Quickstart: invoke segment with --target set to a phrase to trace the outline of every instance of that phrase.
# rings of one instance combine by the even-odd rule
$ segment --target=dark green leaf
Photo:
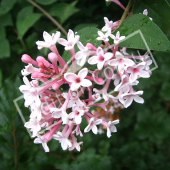
[[[53,3],[59,1],[57,0],[36,0],[36,2],[38,2],[40,4],[45,5],[49,5]]]
[[[16,0],[2,0],[0,6],[0,16],[1,16],[5,14],[12,9],[14,5],[16,2]]]
[[[42,15],[43,14],[36,13],[32,13],[32,9],[31,7],[27,7],[23,9],[19,12],[17,19],[17,25],[18,35],[19,33],[18,38],[21,39],[22,39],[22,38],[29,29],[31,27],[39,20]]]
[[[51,10],[50,13],[52,16],[55,16],[59,18],[61,23],[64,23],[68,18],[80,10],[78,9],[72,5],[70,4],[64,3],[60,3],[55,5],[54,5]]]
[[[3,26],[1,27],[6,26],[12,26],[13,25],[12,18],[10,13],[9,13],[5,15],[0,17],[0,26]]]
[[[167,2],[166,0],[149,0],[141,0],[137,5],[135,8],[134,14],[135,13],[142,13],[146,8],[148,11],[148,16],[152,18],[153,18],[153,22],[158,25],[161,29],[169,38],[170,40],[170,22],[169,18],[170,14],[170,6]]]
[[[2,85],[2,71],[0,69],[0,89]]]
[[[9,57],[10,55],[10,46],[9,41],[5,38],[6,36],[5,29],[2,27],[0,27],[0,59]]]
[[[158,26],[153,22],[147,16],[140,14],[135,14],[126,19],[122,24],[119,29],[114,32],[120,31],[120,34],[126,36],[131,35],[137,31],[139,31],[140,30],[145,39],[148,46],[150,50],[163,51],[170,51],[170,43],[168,39]],[[133,37],[128,38],[121,43],[120,44],[121,47],[125,47],[139,49],[143,49],[147,50],[146,44],[144,42],[140,34],[138,33],[132,36]]]

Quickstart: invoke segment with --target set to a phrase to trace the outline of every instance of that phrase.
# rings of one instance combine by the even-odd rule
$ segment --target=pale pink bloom
[[[26,106],[24,107],[27,107],[33,103],[34,102],[38,105],[42,104],[41,103],[35,87],[33,83],[31,82],[29,82],[28,78],[24,76],[23,79],[23,80],[25,84],[26,85],[21,85],[19,88],[19,90],[23,93],[25,101],[24,105]]]
[[[40,138],[36,138],[34,141],[35,144],[40,144],[41,143],[45,151],[45,152],[49,152],[49,147],[47,145],[47,141],[45,139],[44,141],[42,137],[38,137]]]
[[[30,74],[34,72],[40,72],[40,69],[33,67],[32,64],[27,64],[29,65],[25,66],[25,69],[21,70],[21,74],[24,76],[28,76]]]
[[[77,124],[80,124],[82,121],[82,117],[84,114],[84,110],[80,110],[80,108],[78,106],[74,105],[72,109],[72,111],[69,115],[69,118],[75,120],[73,121]]]
[[[77,139],[72,133],[71,135],[71,141],[72,145],[69,149],[69,151],[71,151],[76,148],[78,152],[79,151],[80,153],[80,145],[84,143],[83,142],[79,142],[78,144]]]
[[[94,94],[92,95],[92,99],[96,102],[102,99],[99,93]]]
[[[91,129],[93,133],[96,134],[97,134],[98,130],[97,131],[97,126],[95,125],[98,125],[102,123],[102,119],[95,120],[94,118],[91,118],[88,125],[84,130],[85,133],[90,131]]]
[[[91,86],[92,84],[93,83],[89,80],[84,78],[86,77],[88,73],[88,69],[87,68],[83,68],[83,69],[79,71],[78,75],[77,75],[73,73],[66,73],[65,72],[64,77],[66,80],[67,81],[71,83],[71,89],[72,91],[76,91],[80,86],[87,87]]]
[[[110,138],[111,136],[111,132],[117,132],[117,128],[114,126],[119,123],[119,122],[118,118],[117,120],[111,121],[108,122],[107,129],[107,137]]]
[[[106,33],[104,34],[103,32],[99,31],[98,32],[99,37],[97,37],[97,40],[100,40],[108,42],[109,40],[109,38],[108,38],[110,34],[111,33]]]
[[[113,26],[113,21],[109,21],[107,17],[104,17],[105,25],[102,29],[102,31],[106,32],[111,33]]]
[[[112,58],[113,54],[114,53],[108,52],[104,54],[104,52],[101,47],[98,47],[97,52],[97,56],[92,56],[88,61],[88,63],[92,65],[97,64],[97,67],[100,71],[102,69],[106,61],[107,61]]]
[[[30,118],[35,118],[39,121],[40,121],[42,117],[41,110],[41,104],[40,102],[38,106],[37,103],[33,103],[29,106],[31,106],[31,111]],[[39,101],[40,101],[40,100],[39,99]]]
[[[133,82],[134,83],[129,82],[129,78],[125,75],[123,75],[122,78],[122,82],[118,85],[115,87],[114,91],[120,91],[120,90],[124,93],[128,93],[130,89],[130,87],[128,86],[135,85],[136,85],[140,82],[138,81],[137,80]]]
[[[44,47],[49,48],[54,45],[55,45],[58,40],[60,36],[60,32],[58,31],[55,32],[57,33],[52,33],[52,36],[45,31],[44,30],[43,35],[44,41],[37,41],[36,44],[38,45],[38,49],[42,49]]]
[[[90,54],[88,47],[84,46],[83,45],[80,41],[77,43],[77,45],[80,50],[81,51],[78,51],[75,55],[75,59],[77,60],[77,64],[80,66],[83,66],[85,64],[86,60],[86,59]]]
[[[104,100],[107,101],[110,99],[108,98],[113,98],[113,96],[112,95],[107,93],[107,92],[104,88],[100,90],[99,90],[95,88],[92,90],[97,93],[101,94]]]
[[[38,120],[34,118],[35,119],[31,118],[28,123],[27,121],[24,126],[27,128],[29,128],[32,133],[32,137],[38,136],[37,135],[37,134],[41,129],[41,127]]]
[[[119,83],[121,79],[120,76],[121,75],[117,72],[116,74],[113,74],[112,79],[114,80],[114,84],[116,87]]]
[[[148,10],[146,8],[143,12],[143,14],[147,16],[148,14]],[[151,21],[154,20],[150,17],[149,17]]]
[[[50,112],[52,113],[52,117],[54,118],[58,118],[56,119],[61,118],[62,118],[63,124],[67,124],[68,122],[68,115],[65,110],[66,109],[62,107],[60,108],[50,108]]]
[[[118,68],[119,73],[123,74],[125,69],[127,68],[124,66],[133,66],[135,63],[130,59],[125,58],[124,55],[123,56],[120,52],[116,51],[116,59],[113,59],[109,61],[109,65],[113,66],[117,66]]]
[[[126,108],[130,106],[132,104],[133,100],[138,103],[139,103],[143,104],[144,102],[143,98],[142,98],[138,96],[143,94],[143,91],[139,91],[135,92],[133,91],[129,93],[126,93],[122,94],[120,98],[119,99],[119,100],[124,106]]]
[[[80,36],[78,35],[74,35],[74,33],[70,28],[67,35],[67,40],[63,39],[64,38],[59,38],[58,43],[64,46],[65,46],[65,50],[69,50],[73,49],[74,45],[79,41]]]
[[[70,97],[67,107],[69,108],[74,107],[72,106],[76,104],[78,106],[83,106],[84,104],[79,98],[78,93],[74,91],[72,92],[71,93]],[[62,93],[62,96],[66,99],[68,95],[68,93]]]
[[[114,40],[114,44],[119,44],[119,42],[123,40],[124,38],[125,40],[125,36],[120,36],[120,32],[118,31],[116,34],[116,36],[112,34],[110,34],[110,37]]]
[[[141,77],[145,78],[149,78],[150,77],[150,73],[149,75],[148,71],[145,70],[146,64],[145,62],[141,62],[143,63],[139,63],[139,64],[132,67],[128,67],[127,70],[128,73],[131,73],[130,76],[129,80],[131,83],[135,81],[136,79],[137,81],[138,76]]]
[[[77,137],[79,134],[82,138],[83,135],[80,129],[80,125],[77,125],[74,131],[72,132],[73,134],[76,133]]]
[[[61,144],[62,149],[65,150],[68,148],[70,148],[72,145],[69,139],[64,136],[61,132],[56,132],[58,133],[53,135],[53,139],[58,140],[59,140],[59,141]]]

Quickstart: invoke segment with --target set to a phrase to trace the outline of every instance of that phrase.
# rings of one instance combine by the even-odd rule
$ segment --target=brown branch
[[[132,3],[133,0],[129,0],[129,2],[122,16],[118,26],[117,28],[121,27],[120,26],[126,18],[131,7]]]
[[[67,34],[66,30],[62,27],[63,26],[59,24],[51,15],[36,3],[31,0],[28,0],[32,5],[36,7],[43,13],[56,25],[57,25],[58,29],[59,28],[66,36]]]

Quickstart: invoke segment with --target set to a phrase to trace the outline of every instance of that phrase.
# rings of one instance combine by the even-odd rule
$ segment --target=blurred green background
[[[136,89],[145,91],[143,97],[146,102],[142,105],[134,103],[127,109],[120,110],[120,124],[117,125],[118,132],[114,134],[108,139],[105,133],[101,135],[95,135],[91,133],[84,134],[84,137],[78,140],[84,142],[80,153],[76,151],[63,151],[58,142],[53,140],[48,143],[51,153],[45,153],[41,145],[33,144],[33,139],[30,138],[14,105],[13,100],[21,95],[18,88],[22,83],[21,71],[25,64],[21,62],[21,58],[22,54],[27,53],[33,58],[39,55],[46,57],[48,50],[46,49],[38,50],[35,42],[42,39],[43,30],[52,33],[58,29],[54,23],[50,20],[38,9],[26,0],[1,0],[0,3],[0,170],[52,170],[56,169],[69,170],[103,170],[107,169],[120,170],[166,170],[170,169],[170,78],[170,52],[151,51],[158,65],[157,69],[153,71],[152,76],[148,79],[140,79],[140,82]],[[76,1],[56,0],[33,0],[38,4],[63,26],[65,30],[71,29],[77,31],[87,26],[92,26],[101,29],[104,25],[103,17],[105,16],[114,21],[120,19],[123,13],[122,9],[113,3],[109,5],[103,0],[80,0]],[[142,13],[145,8],[148,8],[149,15],[163,32],[170,40],[170,8],[166,0],[137,0],[133,13]],[[18,102],[19,106],[27,121],[29,116],[29,109],[23,107],[23,100]],[[128,2],[125,0],[120,1],[126,6]],[[153,5],[159,2],[162,6]],[[82,124],[82,129],[87,125]]]

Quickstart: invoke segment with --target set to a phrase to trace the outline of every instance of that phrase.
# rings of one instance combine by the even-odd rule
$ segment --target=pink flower
[[[93,133],[96,134],[97,134],[98,130],[97,131],[97,126],[95,125],[98,125],[102,123],[102,120],[100,119],[96,120],[93,118],[91,118],[88,125],[84,130],[85,133],[90,131],[91,129]]]
[[[57,132],[57,134],[53,135],[53,139],[58,140],[59,140],[59,141],[61,144],[62,149],[65,150],[70,147],[72,146],[72,145],[69,139],[64,136],[61,132]]]
[[[116,36],[112,34],[109,36],[114,40],[114,44],[119,44],[119,42],[123,40],[124,38],[125,40],[125,36],[120,36],[120,33],[119,30],[116,34]]]
[[[102,29],[102,31],[106,32],[111,33],[113,26],[113,21],[109,21],[107,17],[104,17],[105,25]]]
[[[98,47],[97,52],[97,56],[95,56],[91,57],[88,61],[88,63],[92,65],[97,64],[97,67],[100,71],[103,67],[105,62],[112,58],[113,54],[110,52],[108,52],[104,54],[104,53],[101,47]]]
[[[75,120],[73,121],[77,124],[80,124],[82,121],[82,117],[84,114],[84,110],[80,110],[82,109],[77,106],[75,104],[72,109],[72,111],[69,115],[69,118]]]
[[[84,46],[83,45],[80,41],[77,43],[77,45],[80,50],[81,51],[78,51],[75,55],[75,59],[77,60],[77,64],[80,66],[83,66],[85,64],[86,60],[86,59],[90,54],[88,47]]]
[[[104,34],[103,32],[99,31],[98,32],[99,37],[97,37],[97,40],[100,40],[108,42],[109,40],[109,38],[108,38],[110,34],[111,33],[106,33]]]
[[[111,132],[117,132],[117,128],[114,126],[119,123],[119,120],[118,119],[114,121],[110,121],[108,122],[107,131],[107,137],[110,138],[111,136]]]
[[[88,69],[87,68],[83,68],[83,69],[79,71],[78,75],[77,75],[73,73],[66,73],[65,72],[64,77],[66,80],[67,81],[71,83],[71,89],[72,91],[76,91],[80,86],[87,87],[91,86],[92,84],[93,83],[89,80],[84,78],[86,77],[88,73]]]
[[[80,152],[80,145],[84,143],[82,142],[77,143],[77,139],[72,133],[71,135],[71,141],[72,145],[69,149],[69,151],[72,151],[75,147],[77,150],[78,151]]]
[[[34,141],[35,144],[40,144],[41,143],[45,151],[45,152],[49,152],[49,147],[47,145],[47,141],[46,141],[41,138],[36,138]]]
[[[143,98],[142,98],[138,96],[143,94],[143,91],[139,91],[135,92],[133,91],[129,93],[126,93],[122,94],[120,98],[119,97],[119,101],[123,104],[125,108],[129,107],[132,103],[134,99],[137,103],[139,103],[143,104],[144,102]]]
[[[125,58],[120,52],[116,51],[116,59],[113,59],[109,61],[109,65],[113,66],[117,66],[118,68],[119,73],[123,74],[125,69],[127,68],[124,66],[133,66],[135,63],[130,59]]]
[[[150,73],[149,75],[148,71],[145,70],[145,64],[147,63],[143,62],[141,63],[140,63],[137,65],[132,67],[128,67],[127,70],[128,73],[131,73],[130,76],[129,80],[131,83],[135,81],[136,79],[137,81],[138,76],[141,77],[145,78],[149,78],[150,77]]]
[[[29,130],[33,132],[32,137],[38,136],[37,135],[37,134],[41,129],[41,125],[40,127],[39,121],[36,120],[38,119],[30,119],[28,123],[27,121],[24,126],[27,128],[30,128],[32,130]]]
[[[58,31],[54,34],[53,32],[52,36],[45,31],[43,33],[43,37],[45,41],[37,41],[36,44],[38,45],[38,49],[42,49],[44,47],[50,48],[51,46],[55,45],[58,40],[60,36],[60,32]]]
[[[58,42],[60,44],[64,46],[65,46],[65,50],[69,50],[73,49],[74,45],[79,41],[80,36],[78,35],[74,36],[74,33],[70,28],[69,31],[67,35],[67,40],[66,40],[62,38],[59,39]]]

